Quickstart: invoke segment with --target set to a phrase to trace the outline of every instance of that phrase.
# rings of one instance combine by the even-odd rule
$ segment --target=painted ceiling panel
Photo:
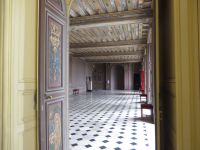
[[[114,5],[113,4],[113,0],[102,0],[104,4],[105,8],[106,6],[107,12],[111,13],[109,12],[116,12],[116,9]]]
[[[152,0],[74,0],[71,7],[70,14],[72,25],[72,30],[70,30],[70,36],[69,40],[71,45],[77,44],[81,47],[70,47],[70,51],[74,56],[83,58],[87,61],[102,62],[113,62],[119,60],[120,62],[127,61],[141,61],[145,51],[146,47],[146,43],[134,44],[134,40],[141,40],[145,39],[151,42],[152,34],[148,35],[152,25],[152,16],[148,13],[151,13],[152,9]],[[127,45],[123,45],[115,44],[118,46],[112,45],[112,46],[104,44],[111,42],[127,43],[129,41],[133,41],[133,43]],[[82,47],[81,44],[86,45],[91,43],[95,47]],[[101,43],[104,45],[101,48]],[[75,23],[75,26],[72,24]],[[97,48],[95,45],[98,45]]]
[[[142,37],[142,36],[144,32],[148,32],[148,30],[150,27],[150,25],[141,23],[139,24],[129,24],[110,26],[105,26],[96,28],[92,28],[75,30],[71,31],[70,34],[71,35],[76,34],[74,35],[81,38],[77,38],[77,41],[70,37],[70,43],[78,43],[83,41],[83,38],[85,42],[91,42],[91,37],[93,42],[101,42],[114,41],[127,40],[141,39],[145,37]],[[71,40],[72,39],[74,40]]]
[[[126,0],[115,0],[116,8],[117,6],[117,11],[126,11],[127,9],[127,7]]]
[[[96,13],[97,14],[106,13],[105,7],[100,4],[101,2],[97,0],[87,0],[88,3]]]

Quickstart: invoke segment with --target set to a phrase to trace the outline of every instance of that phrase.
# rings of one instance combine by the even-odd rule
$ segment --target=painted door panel
[[[141,71],[140,72],[140,92],[141,90],[143,94],[144,93],[145,87],[145,75],[143,70]]]
[[[40,17],[39,40],[39,129],[39,148],[42,150],[61,150],[66,149],[67,137],[66,122],[67,100],[66,75],[66,61],[67,57],[66,52],[67,47],[66,45],[67,27],[67,23],[65,5],[65,0],[40,0]]]

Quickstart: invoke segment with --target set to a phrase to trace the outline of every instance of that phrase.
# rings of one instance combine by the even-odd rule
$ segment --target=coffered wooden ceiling
[[[147,40],[149,31],[152,25],[152,18],[153,14],[152,5],[152,0],[74,0],[71,7],[70,14],[70,51],[73,56],[81,58],[89,62],[100,63],[109,63],[116,62],[114,63],[138,62],[142,61],[143,55],[146,48]]]

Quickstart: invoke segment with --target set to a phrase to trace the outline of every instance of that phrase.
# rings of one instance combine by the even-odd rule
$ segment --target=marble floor
[[[75,96],[71,96],[69,101],[70,123],[70,150],[135,150],[155,150],[155,125],[151,123],[151,119],[141,119],[140,101],[139,96],[137,92],[125,91],[115,91],[111,92],[107,91],[96,91],[96,92],[81,94]],[[146,111],[143,112],[148,116],[150,112]]]

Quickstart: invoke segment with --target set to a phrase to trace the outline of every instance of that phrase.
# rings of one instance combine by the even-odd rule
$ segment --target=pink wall
[[[127,90],[133,90],[133,89],[134,81],[133,83],[134,79],[133,81],[134,75],[133,65],[132,67],[133,64],[131,63],[128,64],[124,64],[124,72],[125,70],[124,75],[124,89]]]
[[[111,86],[115,86],[115,82],[116,74],[118,72],[111,73],[112,68],[118,65],[121,65],[124,69],[124,80],[124,89],[127,90],[133,90],[133,77],[134,71],[132,65],[134,64],[99,64],[93,65],[95,64],[89,64],[85,61],[75,57],[70,56],[69,71],[69,93],[72,94],[74,88],[75,89],[79,89],[80,92],[85,92],[86,90],[86,78],[87,76],[91,76],[93,79],[93,89],[104,89],[111,90]],[[105,84],[108,83],[105,81],[109,80],[110,82],[109,84]],[[92,69],[94,71],[96,71],[96,73],[92,73]],[[116,89],[114,88],[112,88],[112,89]]]
[[[81,92],[85,92],[86,90],[86,76],[92,76],[92,69],[91,65],[90,65],[85,61],[78,58],[77,58],[70,56],[69,71],[69,93],[72,94],[73,89],[77,88]]]

